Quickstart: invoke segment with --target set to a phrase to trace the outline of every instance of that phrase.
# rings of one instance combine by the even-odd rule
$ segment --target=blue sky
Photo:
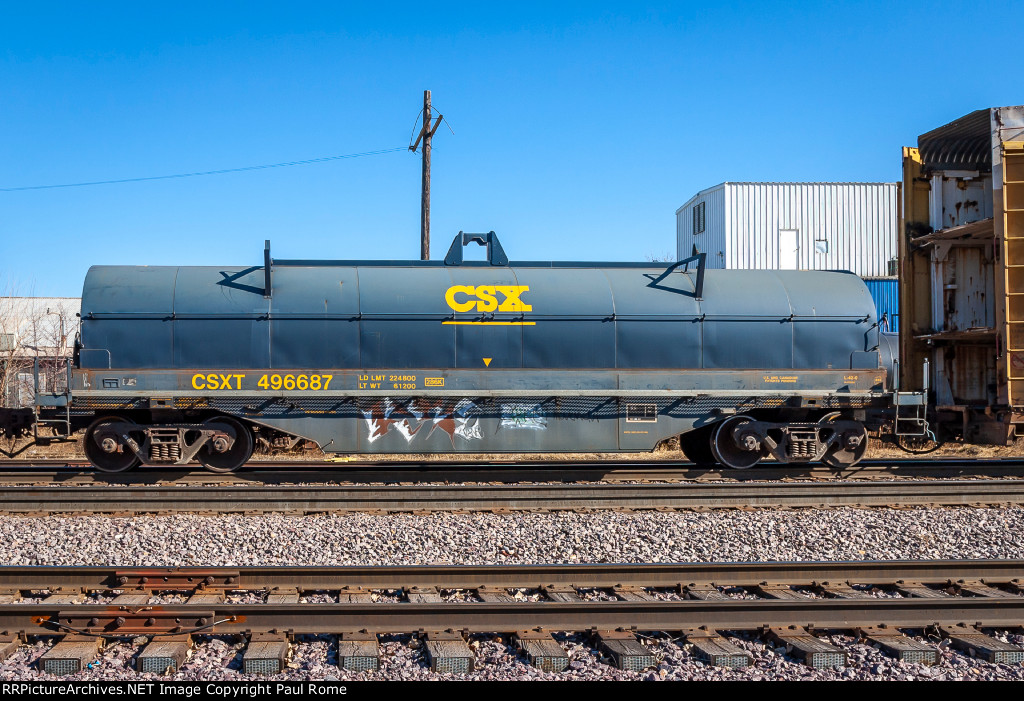
[[[455,131],[441,127],[433,145],[432,257],[442,257],[456,231],[496,231],[511,259],[637,260],[675,250],[674,210],[696,191],[725,180],[885,181],[899,179],[901,145],[914,145],[917,135],[978,108],[1024,102],[1024,83],[1010,57],[1019,5],[1007,3],[668,3],[646,6],[635,3],[178,3],[0,4],[0,188],[165,175],[347,154],[407,145],[426,88]],[[77,296],[89,264],[259,264],[267,237],[277,258],[418,258],[420,161],[416,154],[398,152],[350,160],[226,175],[103,186],[0,193],[0,284],[25,294]]]

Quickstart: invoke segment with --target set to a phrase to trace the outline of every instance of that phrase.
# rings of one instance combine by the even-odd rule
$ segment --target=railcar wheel
[[[251,432],[243,425],[235,419],[228,417],[218,417],[204,421],[204,427],[225,427],[230,430],[225,432],[223,436],[217,436],[212,439],[198,451],[196,457],[207,470],[218,473],[228,473],[236,470],[247,462],[253,453],[254,443]]]
[[[714,433],[710,446],[715,459],[723,465],[735,469],[747,469],[754,466],[765,456],[767,451],[758,437],[752,432],[745,435],[741,432],[737,441],[735,429],[754,421],[750,416],[733,416],[719,424]]]
[[[866,454],[868,443],[868,436],[866,426],[857,422],[855,428],[847,428],[841,431],[836,444],[830,447],[821,460],[825,464],[832,467],[850,467],[856,465]],[[840,416],[837,412],[823,417],[817,424],[825,425],[830,423]]]
[[[697,429],[683,434],[679,436],[680,449],[688,460],[700,466],[712,466],[716,461],[710,445],[714,427]]]
[[[140,461],[132,450],[125,444],[123,433],[116,430],[118,424],[135,426],[134,422],[117,416],[108,416],[96,420],[87,428],[83,437],[83,451],[92,465],[100,471],[113,473],[126,471],[139,465]],[[133,439],[137,442],[143,437],[141,435]]]

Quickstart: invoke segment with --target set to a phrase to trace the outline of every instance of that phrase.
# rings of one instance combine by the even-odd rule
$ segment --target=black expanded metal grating
[[[472,671],[472,659],[463,657],[440,657],[431,659],[431,667],[433,671],[441,673],[464,674]]]
[[[379,657],[371,656],[350,656],[339,659],[339,668],[350,671],[377,671],[380,667]]]
[[[838,668],[845,667],[847,662],[846,655],[840,652],[815,652],[807,655],[805,661],[808,666],[817,669]]]
[[[348,398],[292,397],[285,399],[267,399],[254,396],[237,398],[221,397],[201,398],[180,397],[173,400],[177,409],[211,409],[234,415],[273,418],[293,417],[305,415],[327,415],[337,418],[363,418],[368,415],[408,412],[430,416],[437,414],[470,414],[484,418],[501,418],[510,408],[527,407],[551,418],[598,419],[624,417],[628,405],[646,404],[655,406],[658,416],[683,417],[705,414],[716,409],[736,409],[740,411],[778,408],[791,405],[789,396],[767,396],[723,397],[707,396],[674,398],[637,396],[633,397],[486,397],[467,392],[464,397],[428,397]],[[112,410],[119,411],[149,408],[149,398],[128,399],[117,397],[74,398],[75,410]],[[872,402],[869,398],[841,395],[830,395],[815,399],[814,407],[824,409],[855,408],[867,406]]]
[[[992,653],[990,661],[997,664],[1004,664],[1015,665],[1024,662],[1024,650],[1020,651],[996,651]]]
[[[79,659],[69,658],[55,658],[43,660],[43,671],[49,674],[58,675],[69,675],[79,672],[81,668],[81,663]]]
[[[530,655],[529,658],[531,665],[543,671],[552,672],[562,672],[568,665],[568,658],[563,656],[556,656]]]
[[[918,663],[931,665],[936,663],[936,654],[934,651],[920,650],[905,650],[899,654],[899,659],[909,663]]]
[[[177,671],[177,664],[175,659],[171,657],[159,656],[140,656],[138,667],[140,672],[145,673],[152,673],[163,674],[168,672],[173,673]]]
[[[616,661],[617,665],[620,669],[638,672],[653,666],[658,662],[653,655],[621,655]]]
[[[281,664],[279,659],[275,658],[256,658],[254,659],[243,659],[243,669],[245,674],[275,674],[281,671]]]
[[[747,655],[741,654],[702,654],[698,653],[697,658],[713,666],[737,669],[743,668],[749,666],[751,660]]]

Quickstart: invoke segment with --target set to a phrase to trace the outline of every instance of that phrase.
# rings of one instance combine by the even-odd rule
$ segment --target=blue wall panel
[[[897,333],[899,329],[898,283],[897,278],[868,278],[864,280],[876,305],[877,315],[880,321],[886,314],[888,321],[888,330],[883,327],[883,331]]]

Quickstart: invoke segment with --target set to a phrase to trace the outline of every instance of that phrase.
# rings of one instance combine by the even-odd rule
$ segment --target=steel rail
[[[113,566],[66,567],[0,567],[0,590],[32,590],[73,589],[87,591],[111,589],[188,590],[203,588],[249,590],[284,588],[311,590],[339,590],[347,587],[369,589],[399,589],[407,587],[462,589],[485,587],[531,588],[553,585],[584,587],[637,586],[644,587],[674,587],[695,583],[717,584],[724,586],[756,586],[767,583],[782,585],[812,585],[828,583],[873,584],[911,582],[944,586],[963,581],[1024,584],[1024,560],[985,560],[778,561],[774,562],[553,564],[453,566],[449,565],[301,567],[282,566],[260,567],[135,567]]]
[[[999,504],[1024,504],[1024,480],[898,480],[892,481],[639,484],[552,484],[445,486],[422,485],[357,486],[173,486],[61,486],[45,487],[11,486],[0,490],[0,513],[19,514],[83,513],[243,513],[404,512],[524,510],[543,511],[617,509],[708,509],[761,507],[910,506],[945,506]]]
[[[886,599],[724,600],[473,603],[352,603],[272,605],[268,604],[208,604],[153,607],[146,615],[182,620],[175,632],[241,633],[276,630],[296,633],[331,634],[369,630],[379,633],[406,633],[419,630],[459,630],[471,632],[507,632],[537,628],[556,631],[633,629],[643,631],[676,631],[706,627],[711,630],[749,630],[798,626],[816,629],[847,629],[863,627],[917,628],[960,625],[1000,628],[1015,627],[1024,623],[1024,597],[950,597],[946,599]],[[0,606],[0,629],[30,632],[88,631],[130,635],[143,633],[147,629],[117,625],[118,609],[99,605],[69,606],[26,604]],[[49,627],[53,621],[63,622],[68,628]]]
[[[147,467],[126,472],[109,474],[96,471],[81,461],[0,461],[0,484],[58,484],[73,481],[84,484],[150,485],[168,483],[253,484],[433,482],[535,482],[734,481],[860,479],[989,477],[1000,478],[1024,477],[1024,461],[1016,459],[996,460],[916,460],[864,462],[851,468],[833,468],[822,465],[775,466],[770,463],[743,471],[703,467],[675,461],[646,461],[526,462],[498,461],[471,463],[405,462],[253,462],[237,473],[217,474],[192,467],[174,469]]]
[[[0,628],[30,634],[78,632],[116,636],[166,632],[181,634],[200,632],[243,633],[273,630],[294,633],[341,633],[367,630],[381,633],[452,629],[473,632],[505,632],[536,628],[551,630],[600,630],[621,629],[677,631],[706,627],[711,630],[749,630],[795,626],[818,629],[842,629],[875,627],[908,628],[957,625],[1004,628],[1024,624],[1024,597],[1004,592],[994,596],[944,596],[913,598],[835,598],[693,599],[666,601],[526,601],[455,603],[448,602],[292,604],[230,604],[204,597],[202,603],[165,606],[66,605],[60,604],[0,604]],[[241,589],[287,582],[296,590],[324,587],[337,590],[347,586],[409,588],[416,583],[441,587],[472,582],[472,587],[550,585],[559,581],[575,586],[653,585],[702,581],[751,586],[789,581],[809,585],[827,582],[891,584],[905,580],[942,585],[961,581],[1020,586],[1024,561],[893,561],[881,562],[754,563],[584,566],[329,568],[239,568],[121,570],[114,568],[4,568],[0,576],[7,584],[34,585],[45,581],[49,589],[74,581],[111,584],[130,589],[141,578],[150,589],[183,588],[180,583],[192,577],[192,587]]]

